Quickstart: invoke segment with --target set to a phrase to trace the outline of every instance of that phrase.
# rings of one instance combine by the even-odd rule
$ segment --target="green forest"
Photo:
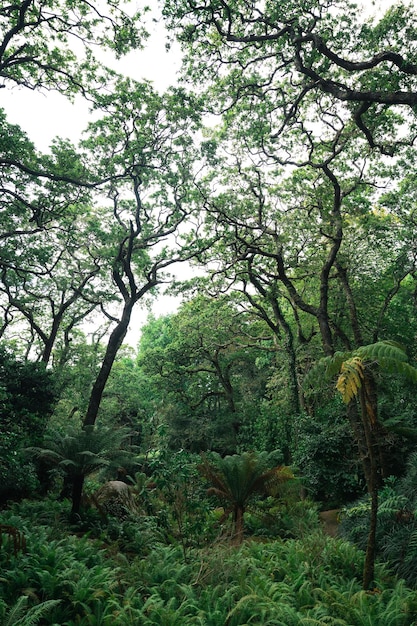
[[[417,12],[412,2],[374,1],[371,6],[334,0],[150,0],[151,6],[122,0],[5,0],[0,9],[0,626],[414,626],[417,622]],[[41,150],[25,128],[37,118],[29,99],[34,92],[85,105],[90,110],[81,139],[65,139],[67,120],[62,116],[62,134]],[[159,90],[151,79],[141,79],[141,55],[155,36],[168,55],[180,55],[181,66],[170,87]],[[12,91],[27,94],[26,118],[15,124],[1,98]],[[165,308],[167,296],[177,305]],[[128,341],[132,329],[139,340]]]

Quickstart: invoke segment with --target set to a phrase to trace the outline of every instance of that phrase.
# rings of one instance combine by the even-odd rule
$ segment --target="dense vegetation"
[[[372,15],[345,1],[161,0],[157,16],[167,27],[167,46],[181,50],[183,65],[174,85],[161,93],[149,82],[118,71],[120,58],[139,59],[151,24],[146,6],[136,12],[125,1],[28,0],[0,7],[0,87],[44,92],[87,102],[92,113],[79,144],[57,137],[44,153],[0,108],[0,562],[0,624],[215,626],[259,625],[411,626],[417,622],[416,393],[417,280],[416,199],[417,14],[407,3],[378,7]],[[176,312],[149,315],[136,347],[125,344],[137,307],[153,303],[164,290],[179,301]]]

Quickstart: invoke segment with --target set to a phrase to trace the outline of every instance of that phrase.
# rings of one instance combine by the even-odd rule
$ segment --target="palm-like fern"
[[[240,455],[232,455],[222,458],[218,453],[212,453],[211,460],[205,457],[199,468],[200,472],[212,485],[208,490],[209,494],[216,495],[219,499],[227,504],[224,518],[232,513],[234,527],[233,536],[236,543],[241,543],[243,539],[244,523],[244,513],[248,503],[254,494],[275,493],[281,483],[294,477],[289,468],[274,465],[273,456],[266,453],[255,454],[246,452]]]
[[[120,465],[132,458],[132,453],[121,447],[129,435],[129,431],[125,429],[102,429],[88,426],[84,428],[72,428],[62,433],[56,431],[45,439],[45,447],[33,447],[26,449],[34,456],[62,469],[66,475],[72,476],[81,474],[86,476],[104,467]]]
[[[97,428],[93,426],[77,427],[73,427],[62,433],[56,431],[45,438],[45,447],[32,447],[27,449],[28,453],[60,469],[74,485],[82,483],[85,477],[103,468],[117,467],[132,462],[133,456],[132,450],[123,448],[124,443],[130,434],[128,429],[121,428],[111,429]],[[78,513],[82,490],[77,489],[77,493],[73,493],[73,513]]]
[[[354,351],[344,353],[338,352],[334,355],[320,360],[316,366],[312,369],[306,379],[305,384],[309,385],[319,377],[331,378],[338,375],[336,386],[346,404],[351,403],[355,398],[359,398],[363,432],[361,446],[367,450],[363,457],[364,469],[371,500],[370,525],[367,548],[367,555],[364,568],[364,589],[368,588],[372,581],[374,573],[375,545],[378,504],[378,485],[380,478],[379,460],[377,450],[379,443],[376,435],[378,423],[377,410],[376,387],[374,377],[374,368],[390,373],[397,373],[417,384],[417,370],[408,363],[406,353],[402,346],[397,343],[389,341],[383,341],[361,347]]]
[[[355,396],[360,388],[363,380],[365,367],[376,364],[381,371],[393,374],[397,374],[417,384],[417,369],[408,363],[408,358],[404,349],[400,344],[390,341],[382,341],[360,347],[352,352],[335,352],[334,356],[321,358],[309,372],[304,381],[304,387],[310,387],[315,386],[317,382],[324,379],[328,380],[338,375],[337,387],[345,402],[349,402],[351,398]]]
[[[408,458],[406,475],[400,479],[389,479],[379,494],[377,542],[377,555],[382,557],[399,577],[405,579],[408,585],[415,587],[417,582],[417,497],[415,488],[417,473],[417,452]],[[351,541],[361,548],[365,547],[367,530],[367,520],[369,516],[370,504],[368,499],[364,499],[347,508],[342,516],[341,532]]]

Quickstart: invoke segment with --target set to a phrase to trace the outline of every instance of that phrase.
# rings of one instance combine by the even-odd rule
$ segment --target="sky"
[[[47,151],[52,139],[56,137],[67,138],[76,144],[87,124],[89,116],[89,105],[81,96],[77,97],[74,103],[69,102],[64,96],[54,92],[37,92],[22,88],[9,86],[0,91],[0,106],[4,107],[7,112],[9,121],[18,125],[27,132],[30,138],[40,150]],[[150,23],[149,28],[151,35],[144,50],[136,50],[117,62],[108,54],[102,55],[102,61],[122,73],[127,74],[138,80],[146,79],[152,81],[155,88],[160,92],[176,82],[176,74],[180,67],[181,59],[179,48],[173,47],[168,54],[165,48],[165,38],[166,34],[161,23]]]

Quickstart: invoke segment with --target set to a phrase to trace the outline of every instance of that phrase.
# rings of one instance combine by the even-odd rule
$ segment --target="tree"
[[[111,95],[97,93],[97,107],[101,112],[101,117],[89,126],[89,136],[82,145],[93,163],[97,180],[103,180],[95,215],[100,215],[99,230],[103,239],[99,257],[102,261],[100,274],[108,277],[112,284],[110,295],[102,292],[98,301],[94,295],[85,301],[99,304],[101,312],[111,322],[102,361],[92,387],[83,421],[85,427],[94,426],[98,415],[103,393],[116,357],[126,335],[134,306],[167,279],[163,272],[172,264],[188,260],[202,249],[202,245],[189,234],[193,226],[198,226],[198,215],[194,217],[193,192],[194,184],[193,157],[198,158],[192,147],[192,134],[199,126],[198,102],[191,100],[179,89],[160,97],[148,84],[143,84],[127,79],[120,79]],[[76,492],[81,494],[84,475],[78,474]],[[114,300],[107,305],[109,298]]]
[[[0,291],[8,316],[4,323],[2,335],[9,339],[18,331],[21,342],[25,341],[26,355],[30,353],[46,364],[50,363],[56,342],[68,343],[78,326],[86,322],[90,315],[113,297],[105,282],[102,269],[104,241],[99,231],[94,227],[94,213],[78,205],[68,207],[66,215],[45,226],[36,233],[29,234],[29,228],[24,232],[17,230],[9,236],[3,248],[4,253],[0,262]]]
[[[92,103],[97,92],[103,89],[111,89],[116,74],[98,61],[94,51],[98,49],[110,50],[117,58],[141,46],[146,33],[141,23],[142,13],[138,11],[129,13],[125,8],[123,0],[96,4],[80,0],[75,2],[64,0],[53,3],[41,0],[25,0],[17,3],[10,3],[0,8],[0,74],[3,83],[0,87],[19,86],[34,90],[55,90],[70,98],[80,95]],[[61,158],[55,160],[53,147],[50,155],[38,155],[33,146],[20,140],[16,145],[15,137],[22,132],[15,125],[9,138],[3,131],[5,124],[4,112],[0,110],[1,134],[5,134],[0,155],[0,173],[6,198],[32,214],[34,224],[30,231],[41,229],[48,202],[47,195],[43,196],[42,202],[33,201],[29,189],[46,180],[52,189],[57,183],[76,193],[96,186],[99,181],[91,179],[88,166],[68,150],[65,158],[61,152]],[[12,180],[23,177],[27,184],[14,189]]]
[[[53,3],[34,0],[24,0],[19,3],[4,5],[0,10],[0,75],[4,82],[4,86],[11,83],[33,89],[54,89],[71,96],[77,93],[88,95],[95,85],[104,85],[106,77],[93,53],[93,49],[109,49],[119,57],[140,46],[145,35],[143,28],[140,22],[142,16],[139,10],[131,14],[123,8],[127,3],[120,1],[95,4],[80,0],[73,2],[66,0]]]
[[[366,457],[362,457],[368,492],[371,498],[370,525],[363,576],[363,588],[368,590],[374,578],[375,546],[378,506],[378,490],[381,485],[381,472],[383,472],[383,460],[381,456],[380,440],[379,433],[381,426],[378,419],[378,411],[375,379],[376,369],[393,373],[409,378],[413,383],[417,383],[417,369],[409,364],[405,350],[400,346],[391,342],[382,341],[367,346],[363,346],[350,353],[337,353],[333,356],[321,360],[311,371],[308,376],[307,382],[319,378],[324,374],[328,379],[338,373],[336,388],[340,393],[344,402],[349,405],[357,399],[359,400],[361,418],[364,441],[363,447],[366,451]]]
[[[28,447],[26,451],[36,458],[41,459],[52,466],[56,467],[63,472],[66,479],[72,486],[72,507],[71,512],[73,516],[80,513],[82,491],[80,487],[85,477],[104,468],[111,468],[115,471],[120,466],[132,462],[133,456],[132,452],[127,448],[122,447],[124,443],[130,436],[130,430],[119,428],[101,428],[73,426],[64,432],[57,430],[50,432],[43,442],[44,447],[36,446]]]
[[[104,389],[116,356],[126,334],[134,306],[159,284],[164,282],[163,271],[175,263],[188,260],[200,251],[201,245],[187,234],[185,226],[192,219],[193,157],[191,133],[199,126],[199,113],[181,91],[160,96],[147,84],[141,84],[127,79],[118,82],[118,96],[101,96],[100,107],[107,115],[90,125],[90,136],[86,144],[96,162],[98,172],[107,172],[112,178],[106,190],[112,201],[113,223],[110,228],[111,251],[109,255],[109,268],[114,286],[122,303],[120,317],[107,313],[114,325],[110,333],[102,364],[92,390],[84,424],[91,425],[95,423]]]
[[[216,453],[212,453],[210,457],[203,457],[203,462],[199,467],[200,473],[213,485],[208,489],[208,493],[217,496],[225,505],[224,520],[232,513],[233,519],[233,528],[232,539],[234,543],[238,544],[242,543],[244,534],[244,513],[251,499],[256,495],[274,492],[282,482],[292,479],[293,476],[289,468],[274,465],[276,458],[274,454],[261,453],[257,454],[246,452],[242,454],[222,457]]]
[[[214,298],[196,296],[180,306],[178,312],[166,318],[150,321],[144,329],[139,348],[138,363],[152,385],[156,412],[168,427],[168,447],[175,449],[182,448],[196,452],[215,449],[223,454],[233,452],[246,444],[255,446],[253,435],[255,417],[259,412],[259,405],[264,394],[267,368],[257,364],[257,358],[269,349],[270,336],[264,333],[260,324],[243,313],[233,298],[226,296]],[[156,338],[157,330],[162,334]]]
[[[273,1],[262,5],[244,0],[235,2],[207,0],[196,5],[192,0],[166,0],[164,11],[170,28],[177,36],[187,53],[185,65],[188,76],[196,82],[211,81],[210,109],[229,111],[239,102],[253,102],[253,112],[247,107],[247,116],[257,115],[259,129],[268,128],[274,141],[296,128],[313,131],[302,111],[310,108],[310,120],[337,111],[345,118],[350,118],[371,148],[391,155],[405,143],[412,144],[415,125],[414,110],[417,99],[414,31],[416,27],[416,16],[412,6],[400,3],[364,22],[364,16],[353,3],[326,2],[311,0],[307,2],[289,1],[278,6]],[[279,123],[271,125],[272,113],[279,111]],[[409,133],[405,132],[404,124],[408,125]]]
[[[403,105],[412,107],[416,97],[416,71],[413,42],[408,48],[409,25],[417,23],[412,8],[401,5],[363,24],[353,4],[288,2],[277,8],[274,3],[220,2],[165,2],[165,17],[185,49],[184,76],[198,81],[208,110],[222,117],[219,124],[207,137],[212,169],[202,190],[202,202],[213,219],[208,220],[208,230],[217,228],[222,242],[213,257],[225,259],[220,271],[233,288],[246,280],[249,296],[255,285],[264,292],[261,301],[270,300],[267,309],[276,306],[271,319],[286,338],[295,407],[297,402],[294,350],[297,333],[302,340],[311,336],[299,322],[306,316],[316,320],[325,354],[331,355],[342,344],[345,349],[375,340],[376,336],[365,337],[359,302],[363,276],[370,271],[369,247],[363,244],[370,233],[368,221],[380,231],[374,240],[383,232],[382,220],[372,219],[383,185],[392,185],[392,178],[405,174],[379,159],[380,153],[402,155],[408,167],[416,160],[412,150],[415,130],[414,112],[402,115]],[[392,252],[384,262],[391,267],[385,276],[384,293],[377,296],[378,312],[370,317],[380,325],[404,278],[413,274],[415,266],[401,232],[401,236],[387,242]],[[363,252],[363,273],[356,286],[357,251]],[[395,264],[395,286],[386,282]],[[346,306],[334,310],[334,303],[343,299]],[[399,218],[392,210],[393,223]]]

